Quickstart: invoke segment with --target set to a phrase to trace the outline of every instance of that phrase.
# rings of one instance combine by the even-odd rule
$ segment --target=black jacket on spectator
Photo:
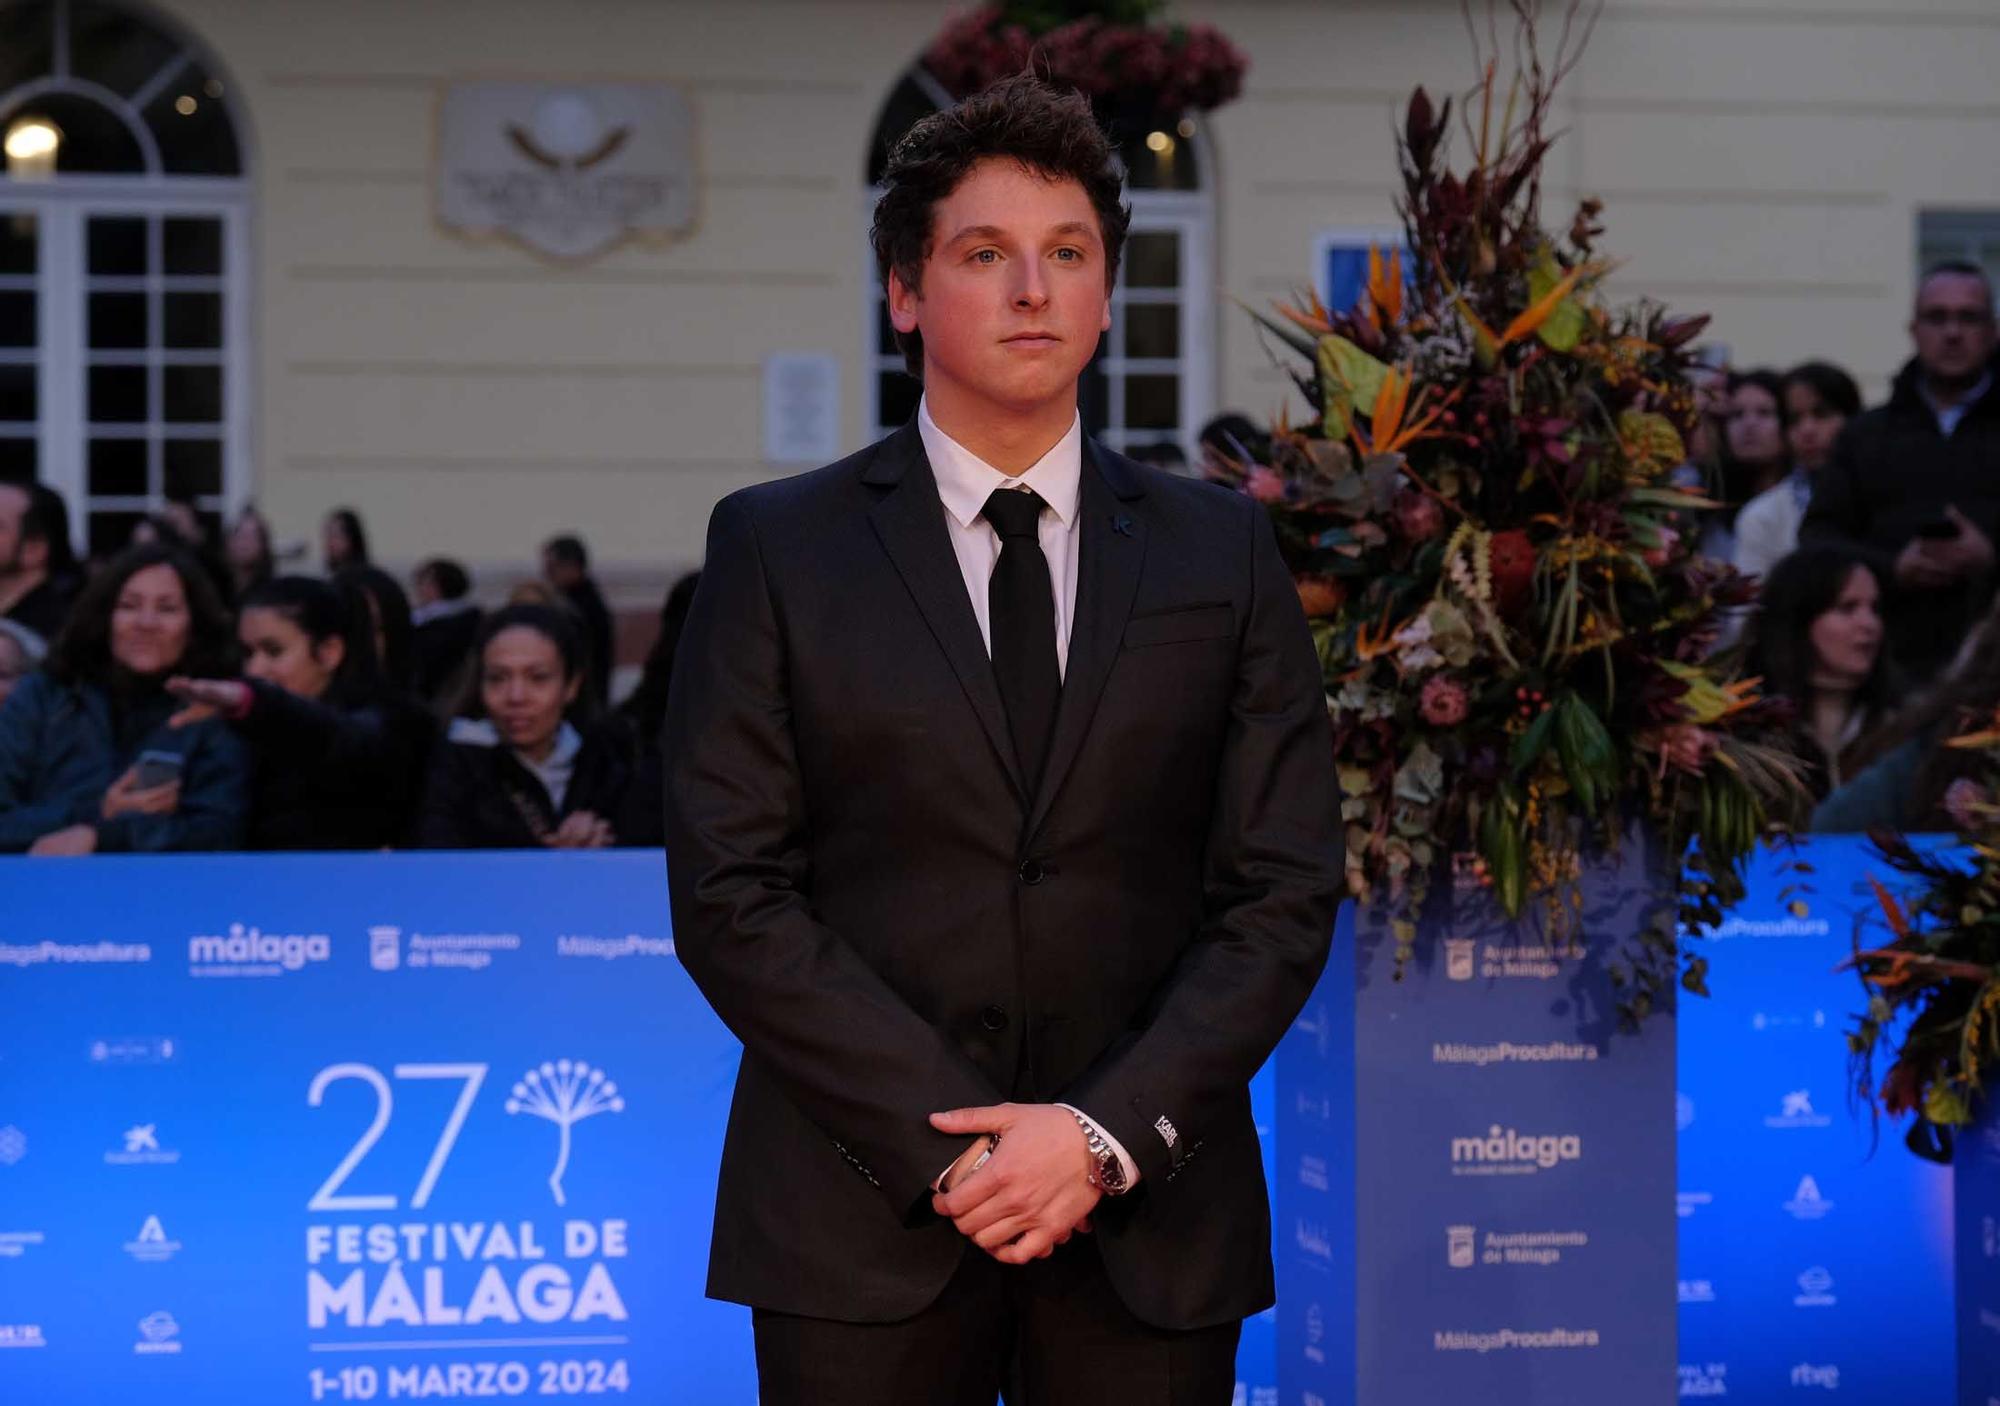
[[[595,695],[600,705],[608,703],[613,662],[614,638],[612,616],[602,595],[593,579],[586,575],[573,587],[562,592],[580,618],[585,642],[590,654],[590,676],[596,691]]]
[[[1893,561],[1924,523],[1938,519],[1951,504],[2000,547],[2000,385],[1969,406],[1949,439],[1942,434],[1935,413],[1920,389],[1921,370],[1913,360],[1899,373],[1889,402],[1849,421],[1827,464],[1815,475],[1812,498],[1800,532],[1801,541],[1818,539],[1848,542],[1880,557],[1887,598],[1884,611],[1887,646],[1904,673],[1917,683],[1930,680],[1948,663],[1994,597],[1991,577],[1942,591],[1913,591],[1894,585]],[[2000,382],[2000,360],[1992,368]]]
[[[436,721],[412,701],[393,699],[347,708],[301,697],[266,683],[251,680],[255,700],[249,713],[233,725],[254,751],[249,847],[261,850],[367,850],[407,844],[413,831],[414,811],[437,732]]]
[[[560,810],[553,806],[545,785],[504,745],[448,740],[437,749],[430,768],[419,819],[418,844],[426,849],[539,849],[567,816],[585,810],[611,822],[618,846],[629,846],[641,841],[632,834],[639,818],[628,813],[635,751],[629,728],[612,719],[582,729],[582,741]]]
[[[36,633],[48,644],[53,644],[67,618],[82,583],[80,577],[52,575],[30,591],[5,612],[6,618]]]
[[[454,697],[463,679],[464,669],[484,616],[478,607],[467,600],[461,608],[433,614],[419,611],[413,639],[418,694],[425,699],[437,703]]]

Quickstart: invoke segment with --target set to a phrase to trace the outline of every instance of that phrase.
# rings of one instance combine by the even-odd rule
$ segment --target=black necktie
[[[989,582],[989,622],[992,660],[1018,758],[1030,791],[1039,784],[1060,695],[1061,679],[1057,654],[1053,596],[1048,564],[1039,544],[1037,524],[1045,502],[1031,490],[1001,489],[992,493],[982,512],[1001,540],[1001,553]]]

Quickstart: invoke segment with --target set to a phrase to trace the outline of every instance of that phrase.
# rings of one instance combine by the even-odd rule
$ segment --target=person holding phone
[[[2000,532],[2000,397],[1993,392],[1995,349],[2000,343],[1989,277],[1978,265],[1948,262],[1931,268],[1919,283],[1910,330],[1917,354],[1896,378],[1890,401],[1851,420],[1816,478],[1799,539],[1837,542],[1870,551],[1885,564],[1885,620],[1896,661],[1913,684],[1929,683],[1950,662],[1995,595],[1995,535]]]
[[[81,596],[44,669],[20,682],[0,711],[0,851],[60,856],[119,851],[224,850],[240,844],[247,805],[248,762],[243,744],[216,719],[176,730],[168,723],[178,704],[163,686],[172,673],[223,675],[234,672],[228,621],[208,575],[177,545],[154,543],[129,549],[103,569]]]

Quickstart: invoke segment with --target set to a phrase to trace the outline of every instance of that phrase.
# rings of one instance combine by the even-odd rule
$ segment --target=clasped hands
[[[1981,574],[1995,565],[1995,549],[1990,539],[1954,506],[1944,508],[1944,517],[1956,531],[1948,538],[1916,536],[1902,550],[1895,561],[1895,575],[1901,584],[1919,589],[1938,589]]]
[[[1092,1179],[1093,1162],[1081,1128],[1071,1113],[1056,1105],[1007,1103],[931,1114],[930,1122],[938,1131],[978,1138],[945,1175],[942,1192],[933,1196],[933,1209],[983,1250],[1002,1263],[1018,1265],[1047,1256],[1076,1232],[1090,1232],[1090,1216],[1102,1194]],[[994,1133],[1000,1142],[978,1170],[968,1171]]]

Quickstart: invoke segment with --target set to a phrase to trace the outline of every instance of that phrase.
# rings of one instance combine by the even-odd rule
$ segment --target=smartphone
[[[158,750],[148,750],[141,753],[136,766],[135,789],[150,790],[180,780],[184,761],[180,753]]]

